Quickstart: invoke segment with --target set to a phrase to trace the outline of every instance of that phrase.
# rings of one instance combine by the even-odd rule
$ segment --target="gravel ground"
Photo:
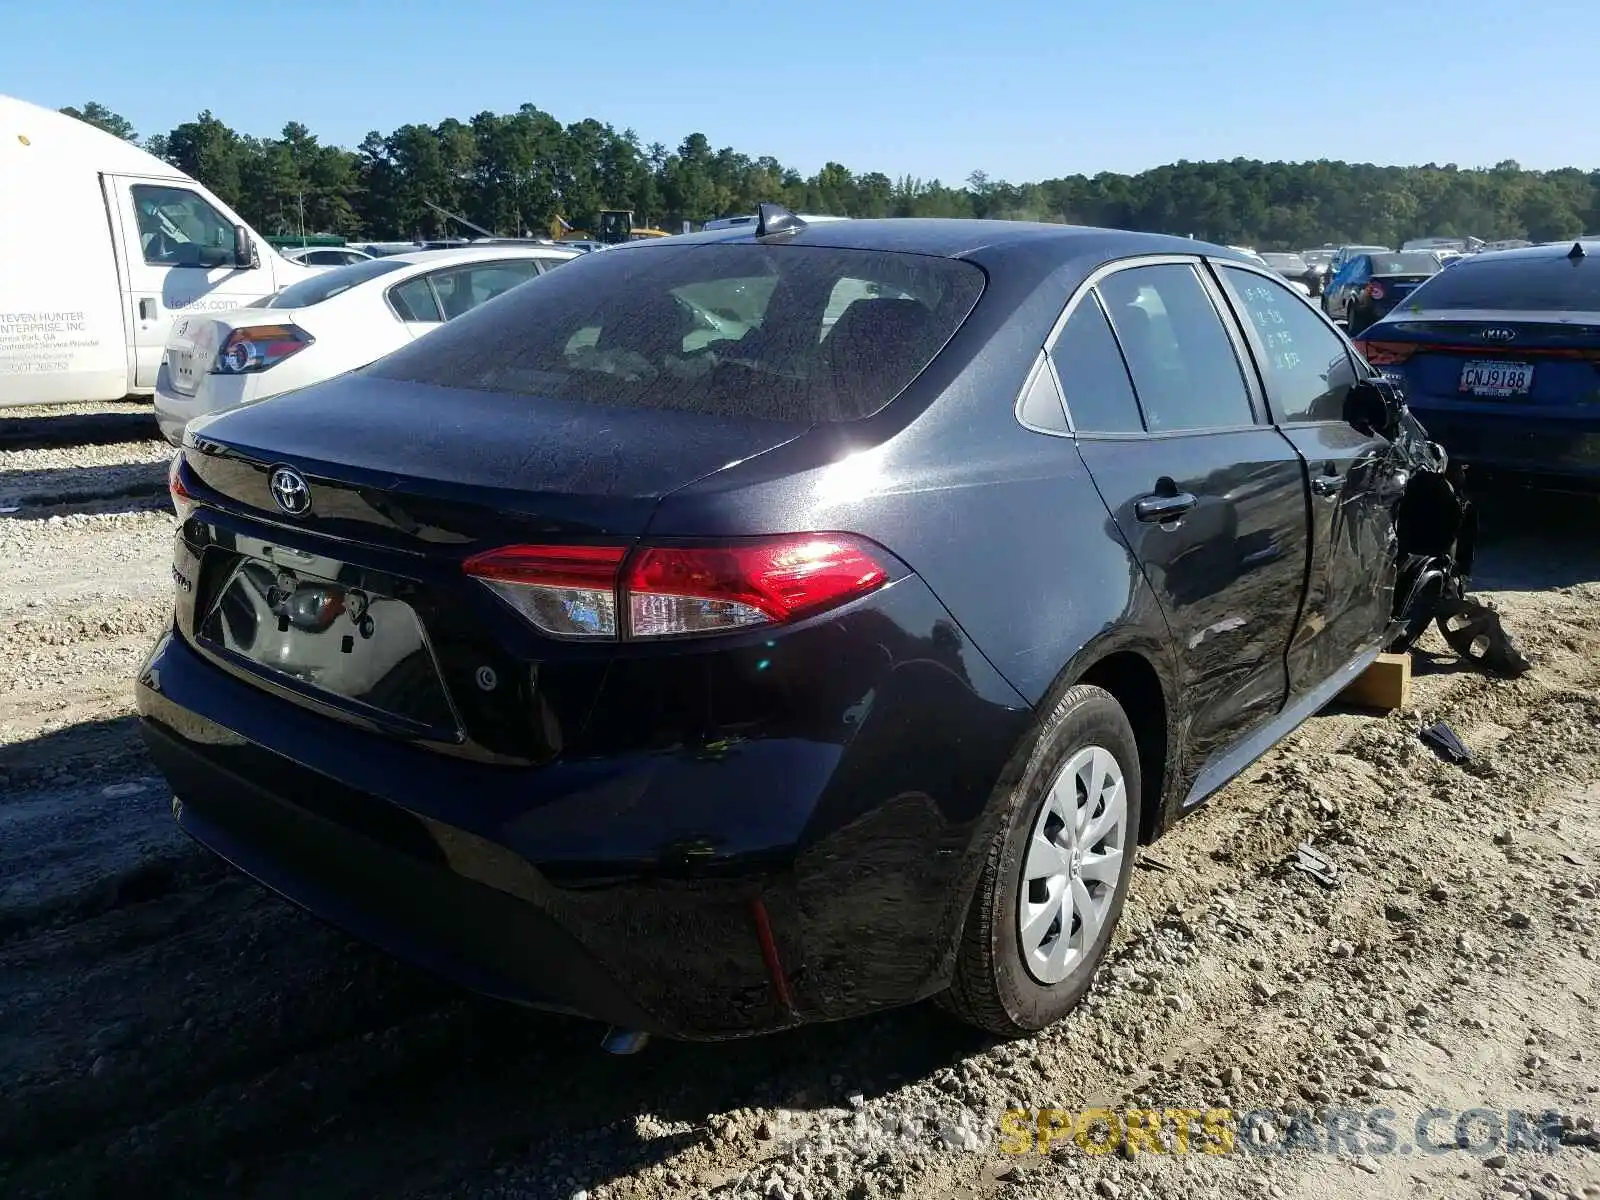
[[[97,444],[138,442],[159,436],[149,398],[105,402],[80,402],[0,408],[0,451],[39,447],[86,447]]]
[[[1600,1198],[1600,960],[1600,697],[1600,508],[1495,497],[1477,580],[1537,666],[1515,683],[1462,670],[1432,634],[1417,658],[1413,707],[1383,718],[1332,709],[1312,721],[1144,855],[1107,971],[1085,1006],[1029,1042],[997,1046],[922,1008],[735,1045],[656,1044],[632,1059],[600,1055],[597,1028],[507,1008],[456,992],[337,934],[242,881],[180,837],[130,723],[129,680],[170,606],[163,442],[1,452],[0,596],[0,866],[0,1195],[539,1197],[642,1200],[681,1196],[784,1198],[1307,1197],[1359,1196]],[[1272,1110],[1240,1130],[1233,1153],[1178,1152],[1176,1116],[1156,1141],[1111,1153],[1001,1134],[1005,1112],[1084,1108]],[[1430,1130],[1448,1148],[1463,1110],[1526,1111],[1547,1149],[1505,1151],[1469,1128],[1471,1147],[1428,1152],[1413,1138],[1418,1115],[1447,1109]],[[1416,738],[1420,724],[1445,719],[1478,754],[1465,768],[1440,762]],[[1307,838],[1343,868],[1342,884],[1329,889],[1281,864]],[[1341,1111],[1393,1110],[1393,1153],[1367,1127],[1327,1144]]]

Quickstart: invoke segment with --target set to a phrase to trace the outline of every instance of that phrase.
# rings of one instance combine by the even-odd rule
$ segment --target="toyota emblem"
[[[311,495],[305,479],[293,467],[281,466],[273,470],[270,477],[269,488],[276,503],[284,512],[292,516],[302,516],[311,509]]]

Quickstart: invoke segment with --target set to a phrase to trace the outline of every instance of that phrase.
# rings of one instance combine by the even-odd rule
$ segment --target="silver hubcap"
[[[1029,975],[1045,986],[1058,983],[1069,975],[1092,947],[1113,901],[1120,878],[1127,828],[1127,796],[1123,773],[1114,755],[1099,746],[1088,746],[1073,754],[1059,770],[1031,831],[1024,859],[1018,906],[1019,944]]]

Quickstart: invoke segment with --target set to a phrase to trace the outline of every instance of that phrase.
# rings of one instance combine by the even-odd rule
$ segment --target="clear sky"
[[[599,0],[556,6],[534,0],[289,0],[252,5],[134,5],[122,0],[65,0],[57,6],[0,0],[0,91],[53,107],[96,99],[130,119],[141,134],[166,131],[206,107],[239,131],[266,136],[299,119],[326,141],[353,147],[369,131],[534,103],[565,123],[591,116],[673,147],[690,131],[752,155],[769,154],[809,174],[831,159],[852,169],[960,183],[974,168],[1013,182],[1106,170],[1131,172],[1179,159],[1251,158],[1489,165],[1510,157],[1529,167],[1600,166],[1600,62],[1593,44],[1595,0],[1377,0],[1369,5],[1312,0],[1104,0],[1094,5],[1004,0],[792,0],[736,5]]]

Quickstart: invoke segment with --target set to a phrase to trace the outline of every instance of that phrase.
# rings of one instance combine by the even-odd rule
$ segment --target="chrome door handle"
[[[1165,495],[1157,493],[1145,496],[1136,501],[1134,508],[1137,519],[1142,522],[1163,523],[1178,519],[1196,506],[1198,500],[1193,494],[1179,493],[1172,495]]]
[[[1341,491],[1344,485],[1344,477],[1337,475],[1322,475],[1314,478],[1311,482],[1311,488],[1314,494],[1325,497],[1336,495]]]

